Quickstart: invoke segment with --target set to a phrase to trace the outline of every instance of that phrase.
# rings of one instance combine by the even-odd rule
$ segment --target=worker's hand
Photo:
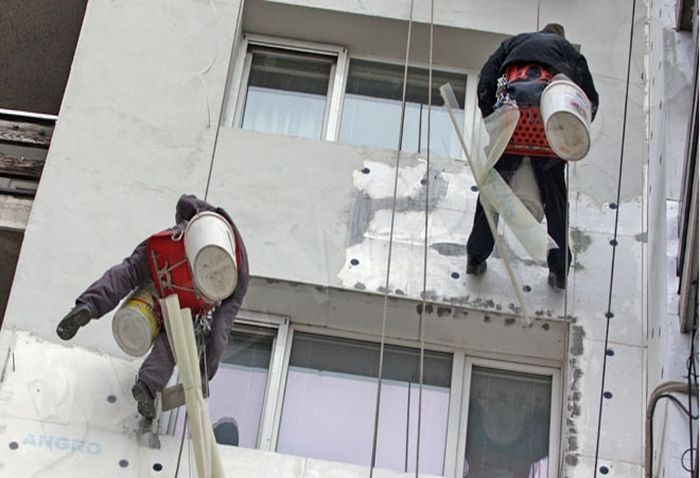
[[[79,328],[87,324],[91,319],[91,313],[87,306],[81,305],[72,309],[58,324],[56,332],[59,337],[64,340],[69,340],[75,336]]]

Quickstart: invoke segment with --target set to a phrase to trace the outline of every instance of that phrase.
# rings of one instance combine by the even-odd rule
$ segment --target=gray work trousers
[[[175,360],[164,327],[156,338],[151,351],[143,363],[138,373],[138,377],[148,388],[153,395],[163,390],[171,378],[175,364]],[[212,322],[210,333],[205,343],[205,359],[200,364],[202,375],[206,375],[209,380],[213,377],[217,370],[220,359],[228,343],[230,331],[235,317],[231,314],[217,316]]]

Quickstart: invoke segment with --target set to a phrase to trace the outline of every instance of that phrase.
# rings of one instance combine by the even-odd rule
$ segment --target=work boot
[[[485,271],[487,267],[486,260],[479,261],[473,256],[468,254],[467,261],[467,265],[466,272],[468,275],[472,275],[479,276]]]
[[[132,394],[137,403],[138,412],[144,417],[150,420],[154,419],[156,416],[156,407],[154,398],[147,386],[142,381],[138,380],[132,388]]]
[[[64,340],[69,340],[73,338],[77,332],[79,328],[85,326],[91,319],[91,313],[87,306],[83,305],[80,305],[73,308],[60,322],[57,327],[56,332],[59,337]]]
[[[550,270],[548,277],[548,283],[551,287],[564,290],[566,287],[566,282],[567,278],[565,273],[560,273]]]

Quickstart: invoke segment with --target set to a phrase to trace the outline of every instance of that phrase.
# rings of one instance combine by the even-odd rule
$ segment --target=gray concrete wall
[[[96,0],[89,3],[63,103],[26,233],[4,325],[26,329],[45,337],[53,337],[56,322],[72,307],[75,297],[110,266],[118,262],[149,234],[173,224],[175,200],[185,191],[204,196],[228,70],[231,49],[239,15],[240,2],[112,2]],[[82,334],[77,343],[116,353],[108,321],[102,321]]]
[[[678,232],[679,198],[685,155],[685,142],[693,91],[692,72],[692,57],[697,55],[696,41],[690,32],[675,31],[675,2],[655,0],[650,3],[649,44],[649,127],[652,132],[649,147],[648,182],[648,246],[645,254],[648,262],[647,303],[647,396],[660,384],[667,381],[685,381],[687,376],[686,361],[690,353],[691,336],[680,332],[678,284],[676,265],[678,246]],[[687,417],[665,398],[656,407],[654,425],[654,464],[652,470],[654,476],[684,476],[688,473],[682,466],[682,455],[689,446]],[[683,403],[687,404],[687,395],[675,394]],[[689,455],[685,454],[685,467],[689,466]]]

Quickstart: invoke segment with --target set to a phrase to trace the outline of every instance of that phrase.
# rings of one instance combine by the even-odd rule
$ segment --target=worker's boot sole
[[[137,401],[138,411],[144,417],[151,420],[156,417],[156,412],[155,401],[146,387],[142,382],[137,382],[132,389],[133,398]]]
[[[470,256],[468,256],[466,271],[467,275],[473,275],[478,276],[484,273],[487,267],[486,260],[480,262]]]
[[[91,319],[91,314],[88,308],[84,306],[78,306],[71,311],[65,318],[63,318],[57,327],[56,331],[58,336],[63,340],[68,340],[72,339],[80,328],[88,324]]]

